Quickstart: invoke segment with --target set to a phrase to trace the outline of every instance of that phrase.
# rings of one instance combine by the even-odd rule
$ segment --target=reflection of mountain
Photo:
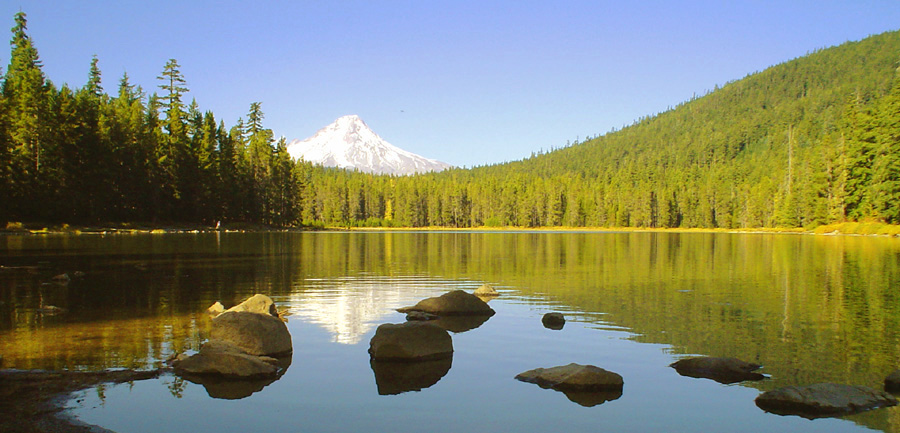
[[[293,316],[322,326],[334,335],[334,342],[346,344],[357,344],[362,336],[380,323],[397,308],[417,299],[434,295],[435,288],[446,287],[446,282],[417,277],[397,277],[366,276],[368,277],[346,278],[313,281],[307,280],[307,289],[290,295],[288,310]]]

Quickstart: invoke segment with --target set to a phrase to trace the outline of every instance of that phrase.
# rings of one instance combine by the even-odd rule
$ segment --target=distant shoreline
[[[878,222],[845,222],[819,226],[811,229],[800,228],[666,228],[626,227],[518,227],[514,226],[492,227],[377,227],[320,226],[316,227],[276,227],[257,224],[232,223],[215,226],[195,224],[124,223],[92,226],[80,226],[64,224],[24,223],[9,223],[4,227],[0,227],[0,235],[93,234],[149,234],[272,232],[344,231],[367,232],[491,232],[502,233],[523,232],[546,233],[558,232],[567,233],[722,233],[743,234],[802,234],[900,237],[900,225],[891,225]]]

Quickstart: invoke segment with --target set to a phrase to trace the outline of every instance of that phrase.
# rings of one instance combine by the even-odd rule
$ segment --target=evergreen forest
[[[113,91],[107,92],[96,56],[86,63],[87,82],[82,88],[58,87],[44,74],[36,46],[27,32],[26,14],[15,14],[8,66],[0,74],[0,221],[35,221],[93,225],[117,222],[184,223],[188,224],[249,223],[286,227],[306,226],[475,227],[608,227],[715,228],[810,227],[842,221],[900,221],[900,32],[890,32],[816,51],[724,85],[660,113],[638,119],[633,124],[518,161],[411,176],[386,176],[322,167],[289,158],[284,140],[265,127],[261,102],[250,102],[246,118],[229,125],[187,98],[188,85],[175,58],[163,65],[155,92],[133,85],[125,73]]]

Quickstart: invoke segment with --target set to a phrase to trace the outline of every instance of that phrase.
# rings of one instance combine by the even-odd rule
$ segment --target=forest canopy
[[[189,83],[175,58],[164,64],[153,92],[131,84],[127,74],[120,77],[113,93],[105,91],[98,58],[89,59],[86,84],[82,88],[57,87],[44,73],[36,47],[28,34],[25,13],[15,14],[9,61],[0,87],[0,221],[37,221],[84,224],[137,221],[212,224],[218,221],[290,226],[313,225],[339,226],[700,227],[715,228],[808,227],[835,222],[869,220],[900,223],[900,32],[890,32],[819,51],[750,75],[623,128],[516,162],[411,176],[386,176],[322,167],[289,158],[285,141],[263,126],[262,103],[250,102],[246,119],[229,126],[188,98]]]

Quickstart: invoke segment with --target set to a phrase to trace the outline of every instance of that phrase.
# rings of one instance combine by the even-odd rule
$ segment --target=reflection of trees
[[[140,367],[180,350],[198,347],[208,321],[201,312],[217,299],[229,306],[256,292],[268,293],[280,304],[310,288],[314,279],[369,278],[379,279],[416,278],[491,282],[587,313],[605,313],[601,320],[633,330],[637,341],[668,344],[674,353],[737,357],[762,364],[772,379],[751,385],[760,389],[824,381],[879,386],[882,378],[900,364],[900,294],[890,286],[900,279],[900,244],[896,239],[753,234],[647,233],[259,233],[240,234],[182,235],[0,237],[0,264],[21,269],[0,271],[0,348],[6,368]],[[54,274],[81,269],[87,275],[68,284],[43,286]],[[46,317],[37,311],[40,300],[69,310],[67,314]],[[871,426],[888,423],[885,414],[863,414],[852,418]]]

